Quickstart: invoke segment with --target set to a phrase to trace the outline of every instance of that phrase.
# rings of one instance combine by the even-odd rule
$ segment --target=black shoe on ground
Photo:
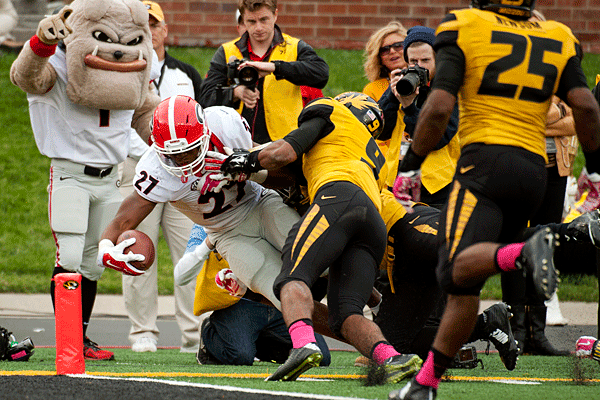
[[[515,263],[518,268],[525,270],[525,273],[533,278],[534,286],[537,296],[542,300],[549,300],[557,288],[558,280],[558,274],[555,268],[553,258],[555,246],[557,245],[555,235],[551,229],[547,227],[538,231],[526,241],[520,255],[517,259]]]
[[[498,351],[501,359],[507,370],[512,371],[516,366],[519,350],[518,345],[514,337],[509,319],[511,316],[509,307],[504,303],[497,303],[483,311],[484,322],[485,324],[484,329],[487,336],[487,340],[491,341],[494,346]]]
[[[308,344],[300,348],[293,349],[285,363],[280,366],[274,373],[265,379],[265,381],[277,381],[281,380],[286,381],[294,381],[304,372],[313,367],[318,367],[323,357],[323,355],[316,343],[308,343]]]
[[[436,397],[437,389],[429,386],[425,386],[418,383],[415,378],[412,378],[403,388],[395,390],[389,393],[388,400],[434,400]]]
[[[595,247],[600,248],[600,210],[593,210],[576,218],[567,225],[567,233],[572,236],[575,240],[586,243],[592,243]]]
[[[206,317],[202,322],[200,330],[200,335],[199,348],[196,357],[198,364],[203,365],[221,365],[222,363],[211,354],[207,350],[203,340],[203,333],[207,328],[210,323],[209,317]]]
[[[423,361],[417,354],[401,354],[389,358],[383,363],[386,373],[386,383],[397,383],[404,379],[411,377],[418,372],[422,365]]]

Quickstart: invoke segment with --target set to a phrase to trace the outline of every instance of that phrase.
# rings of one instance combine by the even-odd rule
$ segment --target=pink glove
[[[209,192],[217,193],[221,191],[223,187],[232,182],[227,177],[220,173],[210,173],[206,172],[201,178],[194,189],[198,191],[203,195]]]
[[[399,173],[394,183],[393,189],[393,193],[396,199],[406,208],[408,213],[412,213],[413,211],[411,207],[411,201],[417,202],[420,200],[421,186],[421,174],[420,170],[416,170],[412,171]]]
[[[135,261],[145,261],[145,256],[141,254],[136,254],[130,251],[127,255],[123,253],[124,249],[135,243],[136,239],[134,238],[123,240],[123,241],[115,246],[109,239],[103,239],[99,244],[99,251],[97,259],[97,264],[102,267],[107,267],[115,270],[121,272],[126,275],[137,276],[144,274],[144,271],[138,269],[129,263]]]
[[[247,290],[247,286],[243,282],[239,282],[236,277],[234,273],[229,268],[225,268],[220,270],[215,277],[215,282],[217,286],[228,291],[230,295],[241,298],[245,294]]]
[[[592,211],[600,207],[600,175],[596,173],[588,174],[587,171],[583,170],[578,180],[578,195],[580,198],[579,193],[583,188],[588,190],[588,193],[582,205],[577,208],[577,211],[582,214]]]
[[[576,350],[575,355],[580,358],[592,358],[592,352],[595,346],[593,346],[599,342],[595,337],[589,336],[582,336],[577,340],[576,345]]]

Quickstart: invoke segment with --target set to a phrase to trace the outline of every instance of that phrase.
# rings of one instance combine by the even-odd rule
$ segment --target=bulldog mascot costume
[[[148,12],[140,0],[75,0],[70,6],[66,6],[56,14],[45,18],[39,23],[36,34],[28,41],[11,67],[10,76],[13,83],[27,93],[32,129],[39,152],[51,159],[49,191],[49,222],[57,248],[51,292],[54,305],[54,276],[60,273],[79,273],[83,277],[81,283],[84,357],[88,359],[114,360],[113,352],[100,349],[86,334],[96,294],[97,282],[104,270],[96,262],[98,242],[102,233],[121,203],[117,167],[128,156],[139,159],[147,147],[145,140],[150,136],[149,124],[153,110],[161,99],[149,89],[153,54]]]

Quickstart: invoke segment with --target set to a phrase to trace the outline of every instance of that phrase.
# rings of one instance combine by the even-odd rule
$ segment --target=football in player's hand
[[[146,270],[150,268],[154,261],[155,257],[155,248],[153,243],[149,236],[142,232],[137,230],[127,230],[118,237],[117,244],[125,240],[133,237],[136,238],[136,242],[132,245],[124,249],[123,253],[126,254],[132,252],[136,254],[141,254],[145,256],[145,261],[134,261],[130,263],[139,270]]]

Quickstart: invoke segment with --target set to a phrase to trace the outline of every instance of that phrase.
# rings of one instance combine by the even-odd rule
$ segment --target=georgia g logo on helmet
[[[151,130],[152,148],[158,153],[161,164],[172,175],[183,178],[199,173],[204,165],[204,159],[209,147],[211,134],[205,123],[205,118],[203,109],[195,100],[188,96],[178,95],[164,100],[159,104],[153,114]]]
[[[472,0],[471,3],[472,7],[497,13],[513,19],[522,20],[526,20],[531,16],[531,12],[534,8],[536,0]]]
[[[375,139],[383,132],[384,122],[383,113],[377,102],[367,95],[363,93],[355,92],[345,92],[333,98],[346,106],[360,122],[364,124],[367,129]]]

